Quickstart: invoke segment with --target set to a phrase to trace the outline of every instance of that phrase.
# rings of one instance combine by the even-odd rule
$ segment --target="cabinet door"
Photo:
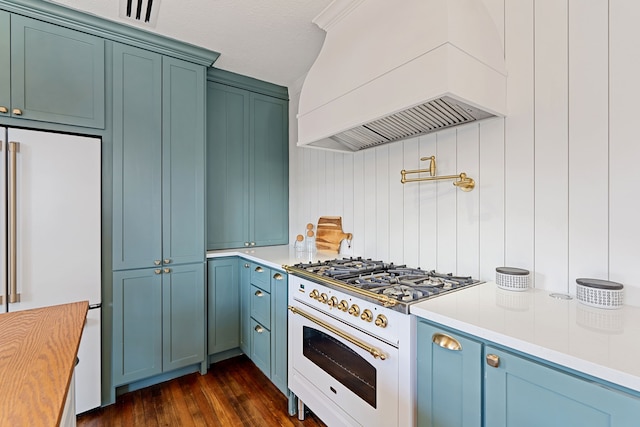
[[[18,15],[11,15],[11,108],[21,110],[21,116],[28,119],[104,129],[105,84],[104,73],[104,40],[94,36]]]
[[[163,184],[162,190],[163,202],[163,260],[168,260],[171,264],[182,263],[204,262],[205,250],[205,192],[204,187],[205,157],[205,80],[204,67],[168,57],[163,57],[163,113],[162,128],[163,150],[162,154]]]
[[[249,137],[249,113],[248,92],[208,81],[207,86],[207,249],[216,249],[242,247],[249,241],[248,232],[249,213],[248,178],[249,171],[247,161]]]
[[[238,347],[240,343],[240,300],[237,257],[229,259],[208,260],[208,354],[213,354]]]
[[[244,354],[251,356],[251,330],[250,307],[250,270],[251,264],[247,261],[240,259],[240,302],[240,347]]]
[[[288,101],[253,93],[250,96],[250,108],[251,127],[250,140],[251,152],[249,168],[252,174],[251,185],[249,192],[251,208],[249,222],[249,234],[257,246],[284,244],[288,242]]]
[[[151,266],[161,262],[162,204],[161,194],[162,136],[161,131],[162,109],[162,56],[147,51],[119,44],[114,44],[113,53],[113,104],[113,263],[113,270],[127,269]]]
[[[283,394],[288,395],[287,378],[287,371],[288,349],[287,349],[288,287],[287,274],[278,272],[272,270],[271,299],[272,308],[271,311],[271,380]]]
[[[257,322],[253,319],[251,319],[252,334],[251,359],[256,366],[270,379],[271,373],[270,369],[271,365],[270,356],[271,358],[271,344],[270,331],[262,325]]]
[[[204,263],[172,266],[164,268],[162,291],[163,324],[163,372],[202,362],[205,357],[205,284]]]
[[[135,270],[113,272],[113,385],[121,385],[158,374],[162,372],[162,276],[157,270],[151,269]]]
[[[478,427],[482,425],[482,367],[481,363],[482,353],[482,344],[478,342],[453,334],[447,330],[419,320],[417,327],[417,376],[418,426],[423,427],[449,426],[454,427]],[[455,345],[456,340],[460,349]]]
[[[11,86],[10,77],[10,14],[5,11],[0,11],[0,117],[7,116],[10,114],[10,106],[11,108],[10,95]]]
[[[497,356],[499,360],[498,367],[485,366],[485,413],[487,426],[535,427],[540,426],[620,427],[637,426],[640,413],[640,399],[606,387],[597,383],[578,378],[572,375],[498,349],[486,345],[485,353]]]

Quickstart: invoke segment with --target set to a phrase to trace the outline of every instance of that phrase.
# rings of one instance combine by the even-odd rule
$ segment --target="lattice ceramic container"
[[[610,309],[616,309],[622,307],[624,295],[623,285],[619,283],[599,279],[581,278],[577,278],[576,295],[578,301],[586,305],[599,308]]]
[[[529,270],[510,267],[498,267],[496,270],[496,283],[499,288],[512,291],[525,291],[529,288],[530,274]]]

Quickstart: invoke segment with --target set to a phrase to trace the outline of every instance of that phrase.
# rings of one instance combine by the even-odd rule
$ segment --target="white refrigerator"
[[[0,313],[85,300],[89,301],[90,306],[78,354],[79,362],[75,370],[76,393],[76,414],[100,406],[101,402],[101,140],[97,138],[11,128],[0,127]]]

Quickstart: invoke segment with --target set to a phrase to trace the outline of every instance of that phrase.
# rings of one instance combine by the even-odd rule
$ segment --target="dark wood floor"
[[[124,427],[135,426],[262,426],[279,426],[322,427],[326,426],[313,414],[307,414],[305,421],[298,421],[297,416],[289,417],[287,410],[287,399],[278,390],[245,355],[213,364],[206,376],[195,373],[160,384],[119,396],[115,404],[86,413],[78,417],[77,427],[118,426]]]

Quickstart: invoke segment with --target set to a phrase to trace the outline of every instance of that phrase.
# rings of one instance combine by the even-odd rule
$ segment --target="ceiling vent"
[[[160,0],[120,0],[120,16],[128,21],[132,20],[138,23],[146,26],[155,27],[156,25]]]

